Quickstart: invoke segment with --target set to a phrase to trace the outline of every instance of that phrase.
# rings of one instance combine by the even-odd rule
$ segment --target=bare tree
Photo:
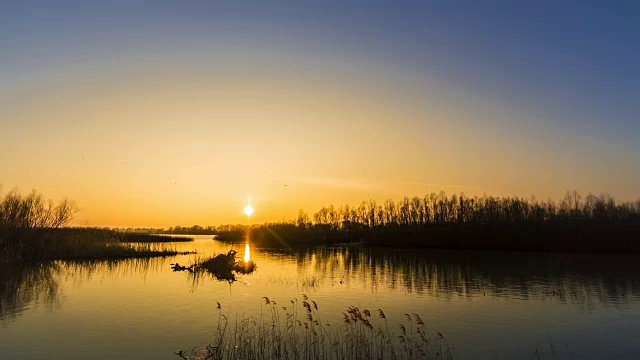
[[[64,198],[56,206],[52,200],[45,200],[43,196],[34,190],[30,194],[23,196],[16,188],[5,195],[0,197],[0,228],[58,228],[69,223],[78,211],[76,204],[71,200]]]

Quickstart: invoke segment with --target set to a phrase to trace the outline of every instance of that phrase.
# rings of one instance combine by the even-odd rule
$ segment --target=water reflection
[[[136,276],[146,276],[150,273],[158,273],[168,260],[159,258],[132,259],[101,261],[64,262],[60,261],[40,263],[0,263],[0,320],[12,319],[34,306],[38,305],[55,306],[59,303],[63,293],[64,283],[70,283],[78,285],[91,280],[95,277],[113,276],[117,277]]]
[[[60,269],[56,264],[52,263],[46,264],[0,264],[0,320],[12,319],[22,313],[31,306],[35,304],[43,304],[52,306],[59,301],[61,291],[56,276]]]
[[[245,263],[248,263],[251,259],[250,251],[250,247],[248,243],[246,243],[245,246],[244,254],[244,258],[243,258]]]
[[[489,252],[437,251],[432,250],[414,251],[349,247],[317,248],[298,251],[287,251],[255,249],[252,255],[246,243],[243,257],[260,262],[260,272],[242,276],[241,286],[251,283],[272,288],[279,286],[286,291],[294,287],[301,291],[324,291],[333,286],[348,286],[373,292],[398,292],[445,299],[485,297],[499,297],[507,299],[548,301],[559,304],[582,304],[589,308],[600,305],[622,307],[632,303],[640,303],[640,269],[635,265],[638,258],[631,256]],[[0,319],[13,318],[35,304],[53,305],[58,303],[65,283],[77,284],[107,277],[123,279],[132,278],[164,278],[168,281],[185,283],[192,290],[215,286],[213,277],[196,273],[181,275],[171,273],[170,263],[178,260],[185,263],[195,263],[203,259],[200,255],[188,255],[183,257],[92,262],[56,262],[44,264],[0,264]],[[218,253],[222,247],[218,243],[209,253]]]
[[[426,251],[397,251],[386,249],[346,248],[319,248],[300,252],[295,255],[299,270],[308,274],[308,267],[312,267],[315,279],[337,279],[359,283],[377,290],[398,289],[419,294],[445,298],[460,297],[492,296],[524,299],[543,298],[562,303],[593,304],[623,304],[633,301],[638,301],[640,293],[640,270],[635,266],[636,258],[631,256],[609,255],[518,253],[500,252]]]
[[[158,274],[164,271],[165,265],[169,262],[168,258],[133,258],[131,259],[108,260],[100,261],[59,261],[58,264],[63,270],[60,275],[64,275],[64,281],[74,281],[77,283],[88,281],[97,276],[110,276],[114,277],[139,276],[145,277],[151,274]]]

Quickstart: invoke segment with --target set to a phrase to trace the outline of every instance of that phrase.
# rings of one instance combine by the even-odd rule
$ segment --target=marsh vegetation
[[[125,233],[114,231],[115,235],[120,242],[139,243],[155,243],[178,242],[189,242],[193,241],[193,237],[181,236],[160,235],[156,234],[134,233]]]
[[[5,194],[0,193],[0,261],[10,261],[14,262],[56,260],[95,260],[178,255],[177,251],[158,244],[149,243],[188,241],[192,239],[181,237],[167,237],[159,235],[123,233],[101,228],[73,228],[65,227],[72,219],[77,211],[76,203],[66,198],[56,204],[51,200],[47,200],[40,194],[34,191],[26,195],[21,194],[17,189]]]

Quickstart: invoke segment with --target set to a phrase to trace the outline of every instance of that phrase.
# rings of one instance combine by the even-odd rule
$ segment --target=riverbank
[[[0,261],[9,262],[43,261],[54,260],[103,260],[137,258],[145,258],[161,256],[172,256],[185,253],[161,245],[162,242],[191,241],[192,239],[182,237],[178,239],[166,236],[141,234],[126,234],[107,229],[93,228],[18,228],[16,229],[0,229]]]
[[[406,225],[337,228],[323,225],[313,225],[301,226],[285,223],[258,225],[246,230],[249,242],[254,246],[269,248],[294,248],[355,243],[366,246],[404,248],[430,248],[472,250],[494,250],[562,252],[609,253],[640,253],[640,220],[630,219],[622,221],[557,221],[538,224],[512,224],[504,223],[482,224],[440,224]],[[247,236],[238,233],[216,235],[215,240],[232,243],[247,241]]]

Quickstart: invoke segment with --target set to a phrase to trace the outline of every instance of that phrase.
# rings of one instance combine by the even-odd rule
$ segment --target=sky
[[[438,192],[560,199],[567,190],[611,194],[619,200],[640,199],[640,5],[633,1],[483,1],[418,2],[398,1],[67,1],[0,1],[0,182],[4,193],[16,187],[25,193],[34,189],[55,200],[68,196],[79,205],[75,225],[123,227],[163,227],[275,221],[294,218],[300,208],[312,213],[325,205],[359,204],[362,200],[398,199]],[[256,210],[249,221],[241,211],[249,200]]]

